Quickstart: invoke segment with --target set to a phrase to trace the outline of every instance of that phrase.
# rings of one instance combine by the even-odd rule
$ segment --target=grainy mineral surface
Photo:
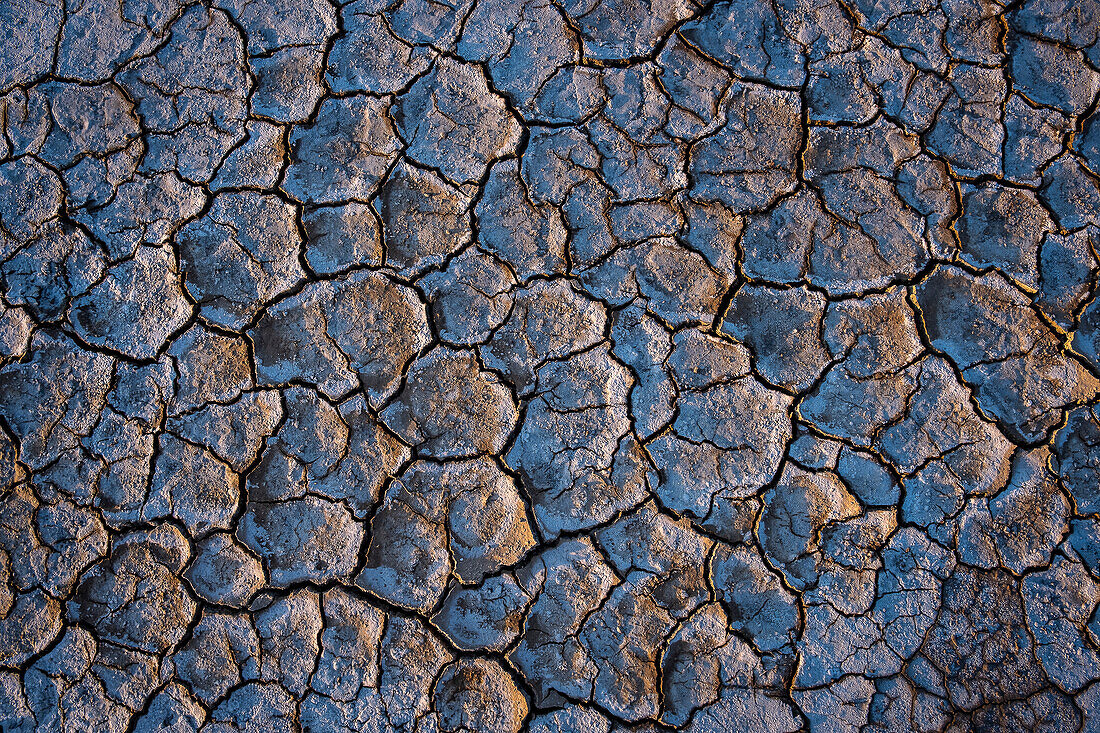
[[[0,0],[0,731],[7,733],[485,733],[1100,732],[1100,0]]]

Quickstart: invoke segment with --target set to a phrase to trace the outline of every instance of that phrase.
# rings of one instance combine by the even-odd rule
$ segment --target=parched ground
[[[0,730],[115,733],[454,732],[516,733],[1100,731],[1100,0],[354,0],[0,0]]]

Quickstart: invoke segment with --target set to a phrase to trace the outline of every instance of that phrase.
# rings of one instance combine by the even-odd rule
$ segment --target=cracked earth
[[[1100,0],[455,0],[4,0],[0,19],[0,730],[207,733],[359,732],[468,733],[1100,731]]]

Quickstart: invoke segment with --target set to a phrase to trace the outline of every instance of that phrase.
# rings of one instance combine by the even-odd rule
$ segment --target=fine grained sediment
[[[1100,13],[1098,0],[822,0],[818,3],[679,0],[8,0],[0,12],[0,731],[513,733],[1098,731],[1100,726]]]

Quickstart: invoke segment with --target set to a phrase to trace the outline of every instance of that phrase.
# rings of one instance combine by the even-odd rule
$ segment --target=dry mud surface
[[[1100,0],[442,0],[3,0],[0,20],[0,731],[458,733],[1100,731]]]

